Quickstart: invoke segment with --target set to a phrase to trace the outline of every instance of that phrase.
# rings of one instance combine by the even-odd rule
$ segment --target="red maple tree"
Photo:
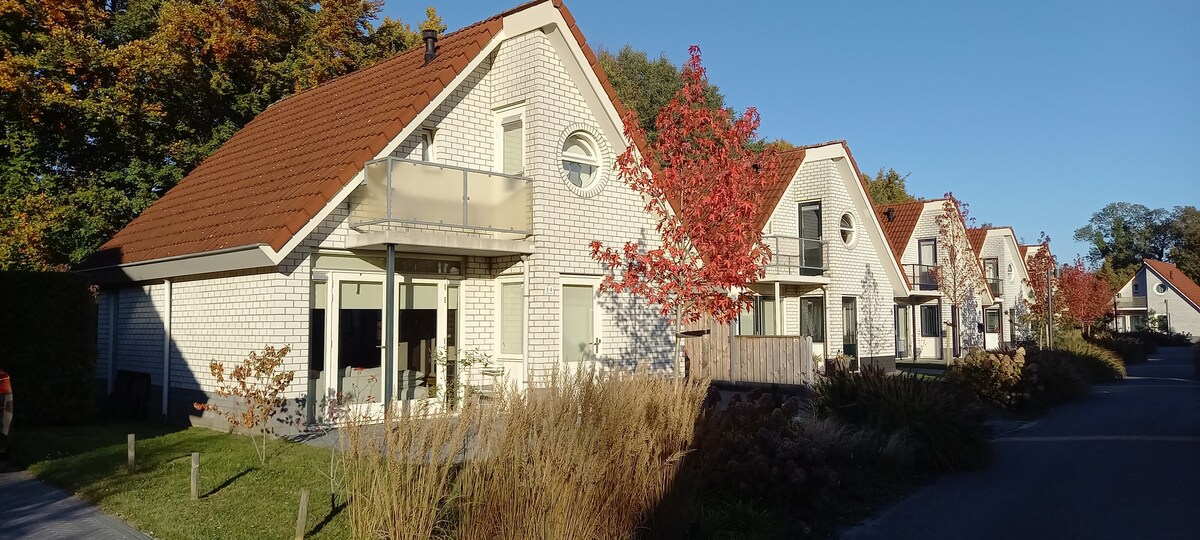
[[[707,106],[704,94],[706,77],[698,46],[692,46],[682,73],[683,86],[656,117],[657,137],[649,144],[634,112],[628,112],[623,119],[626,139],[634,142],[617,159],[616,167],[623,182],[642,196],[646,211],[655,218],[661,241],[651,245],[629,241],[619,248],[592,241],[592,257],[608,270],[600,290],[639,295],[660,307],[662,314],[672,318],[676,326],[709,316],[727,323],[752,306],[754,294],[746,287],[764,276],[770,254],[758,226],[759,198],[779,173],[775,148],[757,152],[751,146],[761,119],[753,106],[736,118],[730,110]]]
[[[1028,304],[1027,322],[1031,329],[1038,328],[1040,333],[1045,331],[1048,315],[1048,297],[1049,291],[1057,287],[1055,283],[1057,279],[1052,276],[1048,279],[1047,274],[1056,268],[1057,262],[1050,249],[1050,239],[1043,231],[1040,235],[1035,253],[1026,259],[1026,265],[1029,277],[1025,282],[1032,294]],[[1045,338],[1044,333],[1040,339]]]
[[[1091,324],[1102,319],[1111,312],[1113,300],[1113,292],[1107,280],[1086,269],[1082,259],[1077,259],[1073,265],[1067,265],[1062,268],[1058,279],[1055,297],[1056,303],[1056,316],[1060,314],[1060,305],[1063,322],[1072,326],[1089,329]]]

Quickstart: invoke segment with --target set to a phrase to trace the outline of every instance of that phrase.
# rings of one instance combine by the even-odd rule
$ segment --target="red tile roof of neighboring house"
[[[1192,302],[1193,306],[1200,310],[1200,286],[1171,263],[1155,260],[1147,259],[1142,262],[1169,283],[1175,289]]]
[[[893,254],[899,264],[901,264],[902,255],[913,233],[923,211],[927,201],[914,201],[906,203],[879,205],[875,206],[878,218]],[[887,216],[890,209],[893,213],[891,219]]]
[[[805,158],[806,148],[799,147],[783,151],[778,154],[779,162],[779,169],[778,179],[766,189],[759,200],[759,208],[757,216],[757,230],[762,230],[767,224],[773,212],[783,198],[795,175]]]
[[[974,228],[972,229],[966,229],[966,232],[969,243],[978,258],[981,255],[982,248],[986,240],[989,228]]]
[[[269,106],[176,185],[108,241],[84,266],[94,268],[246,246],[267,245],[279,251],[345,186],[452,82],[503,28],[503,17],[549,0],[535,0],[439,38],[436,59],[425,65],[423,48],[413,48],[381,62],[298,93]],[[558,0],[553,0],[619,114],[625,111],[569,12]]]

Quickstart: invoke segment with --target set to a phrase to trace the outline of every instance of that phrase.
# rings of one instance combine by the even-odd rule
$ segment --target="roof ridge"
[[[400,51],[369,65],[323,81],[311,87],[300,90],[273,102],[264,108],[263,112],[276,105],[301,95],[321,88],[331,83],[353,75],[371,71],[378,67],[394,62],[400,61],[407,55],[423,54],[424,49],[418,45],[410,48]],[[521,4],[504,12],[483,19],[439,36],[437,40],[450,39],[465,31],[471,30],[477,27],[531,7],[552,0],[534,0]]]

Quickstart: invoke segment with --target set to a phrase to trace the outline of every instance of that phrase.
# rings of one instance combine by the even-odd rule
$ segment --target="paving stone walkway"
[[[137,531],[126,523],[75,497],[35,478],[25,471],[0,473],[0,539],[85,539],[108,540],[149,539],[150,537]]]

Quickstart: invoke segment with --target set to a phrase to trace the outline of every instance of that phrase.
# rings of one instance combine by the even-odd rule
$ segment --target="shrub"
[[[1002,408],[1012,406],[1025,363],[1025,350],[1020,348],[1011,354],[1000,352],[986,352],[979,349],[973,349],[962,359],[952,364],[946,372],[947,381],[960,387],[979,398],[982,402]]]
[[[77,274],[59,273],[0,272],[0,343],[4,344],[0,357],[0,368],[10,374],[14,392],[14,423],[18,426],[63,424],[76,423],[88,418],[95,407],[93,392],[96,385],[96,302],[86,279]]]
[[[1061,357],[1072,363],[1089,382],[1103,382],[1122,379],[1126,374],[1125,366],[1120,357],[1112,351],[1098,345],[1093,344],[1077,337],[1070,337],[1055,343],[1054,355]]]
[[[672,493],[654,515],[648,536],[654,538],[714,537],[714,525],[717,530],[726,528],[714,523],[713,517],[724,516],[746,522],[735,530],[725,530],[726,535],[735,536],[758,527],[753,521],[772,521],[771,516],[788,516],[789,526],[796,530],[807,529],[806,521],[817,514],[817,510],[827,503],[838,480],[836,472],[819,446],[807,436],[796,418],[802,411],[801,403],[796,397],[780,401],[774,395],[755,390],[743,397],[737,394],[724,408],[706,410],[697,423],[696,441],[692,452],[687,455]],[[716,505],[720,501],[743,501],[751,503],[749,507]],[[759,519],[749,520],[748,508],[758,509]]]
[[[1149,354],[1153,353],[1156,348],[1152,343],[1148,343],[1135,337],[1122,335],[1112,335],[1088,338],[1088,341],[1096,345],[1109,350],[1117,354],[1124,364],[1145,363],[1148,359]]]
[[[697,425],[697,439],[692,451],[688,454],[671,493],[657,511],[646,535],[650,538],[788,538],[808,535],[813,529],[825,526],[833,513],[844,510],[845,503],[877,489],[881,478],[911,470],[912,451],[903,435],[890,436],[830,419],[810,418],[798,398],[785,399],[756,389],[745,396],[735,395],[724,408],[706,410]]]
[[[957,470],[975,468],[986,464],[990,451],[988,433],[983,423],[984,415],[976,400],[950,384],[911,374],[888,375],[878,366],[866,366],[860,373],[834,369],[816,383],[813,400],[814,413],[821,418],[833,418],[853,426],[860,426],[883,434],[903,436],[913,447],[915,463],[921,467],[934,470]]]
[[[210,371],[218,385],[215,393],[222,398],[235,397],[240,408],[223,408],[214,403],[193,403],[195,409],[222,415],[232,426],[248,430],[261,464],[266,461],[268,437],[273,431],[269,423],[287,405],[283,394],[294,378],[295,371],[278,371],[290,349],[289,345],[278,349],[267,345],[261,355],[252,351],[248,357],[227,373],[224,363],[214,361],[210,362]],[[259,436],[259,441],[254,440],[255,430]]]
[[[1126,332],[1118,335],[1132,337],[1154,347],[1165,346],[1188,346],[1194,344],[1193,337],[1190,333],[1168,332],[1164,332],[1153,330],[1138,330],[1140,331]]]
[[[1087,380],[1073,363],[1062,357],[1048,355],[1039,350],[1035,350],[1028,356],[1019,387],[1025,406],[1036,409],[1045,408],[1082,398],[1091,390]]]

